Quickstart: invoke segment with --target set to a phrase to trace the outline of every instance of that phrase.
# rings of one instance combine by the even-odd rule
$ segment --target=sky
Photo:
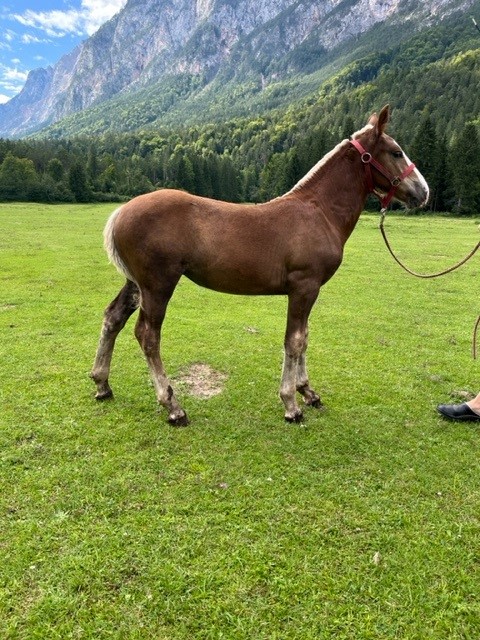
[[[0,0],[0,103],[4,103],[21,91],[30,70],[40,67],[44,68],[54,64],[65,54],[73,50],[75,46],[89,37],[106,21],[121,10],[127,0]]]

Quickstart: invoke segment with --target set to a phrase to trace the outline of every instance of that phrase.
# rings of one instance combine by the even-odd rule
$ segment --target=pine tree
[[[285,189],[289,189],[293,187],[300,179],[305,173],[302,168],[300,158],[297,150],[294,148],[288,152],[286,160],[285,173]]]
[[[100,170],[97,153],[94,145],[90,145],[88,152],[86,171],[88,180],[94,189],[98,188],[98,181]]]
[[[64,176],[64,170],[63,165],[58,158],[52,158],[47,165],[47,172],[55,182],[61,182]]]
[[[454,191],[452,181],[452,173],[449,161],[449,150],[445,135],[438,140],[437,155],[437,168],[435,177],[431,185],[434,191],[433,197],[430,198],[430,208],[434,211],[444,212],[451,211],[454,200]]]
[[[237,172],[229,156],[227,155],[223,155],[220,160],[220,178],[221,190],[219,197],[224,200],[232,202],[237,202],[239,199],[239,180]]]
[[[90,200],[91,196],[87,183],[87,177],[84,165],[77,161],[71,168],[68,175],[68,180],[69,186],[77,202],[87,202]]]
[[[212,195],[212,186],[211,179],[208,168],[208,164],[205,158],[201,155],[195,154],[192,159],[192,162],[195,179],[195,193],[202,196],[211,197]]]
[[[345,119],[345,121],[343,127],[343,133],[342,137],[343,139],[348,138],[356,131],[356,128],[353,119],[349,114]]]
[[[188,155],[184,155],[179,158],[177,168],[177,176],[176,178],[178,187],[185,190],[189,192],[194,192],[195,188],[195,177],[193,168],[192,163]]]
[[[473,123],[467,123],[464,128],[459,137],[454,143],[452,149],[452,163],[453,179],[455,191],[455,211],[460,214],[469,214],[476,213],[480,207],[480,144],[476,127]]]
[[[429,113],[425,113],[418,127],[411,147],[411,151],[414,161],[429,185],[430,189],[430,194],[429,207],[435,210],[435,204],[437,201],[437,184],[439,163],[440,159],[438,142],[434,126],[431,117]]]
[[[286,153],[275,153],[270,158],[261,173],[260,180],[260,195],[263,200],[268,200],[276,197],[282,194],[286,191],[286,175],[285,171],[286,165]]]

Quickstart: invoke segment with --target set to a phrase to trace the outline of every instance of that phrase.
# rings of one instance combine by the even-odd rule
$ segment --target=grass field
[[[182,280],[171,303],[164,330],[164,361],[193,424],[184,430],[171,428],[156,408],[153,389],[130,323],[118,339],[111,376],[115,400],[96,404],[90,373],[104,309],[123,282],[103,253],[101,232],[111,206],[48,206],[13,204],[0,206],[0,635],[2,639],[248,640],[474,639],[480,637],[480,427],[446,422],[436,415],[435,405],[480,389],[479,367],[470,356],[472,329],[478,312],[478,256],[460,270],[437,280],[418,280],[402,272],[387,253],[379,234],[377,216],[364,215],[347,245],[343,266],[323,291],[310,319],[309,375],[327,407],[323,413],[308,408],[302,425],[286,425],[278,393],[286,304],[283,298],[249,298],[218,295]],[[430,217],[393,217],[386,222],[394,246],[413,269],[431,271],[446,267],[464,255],[478,239],[477,221]],[[223,391],[207,400],[195,396],[180,382],[186,370],[198,362],[224,375]]]

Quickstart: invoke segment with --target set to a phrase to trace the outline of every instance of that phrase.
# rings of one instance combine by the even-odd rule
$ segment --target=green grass
[[[145,362],[132,334],[133,321],[119,337],[111,378],[116,400],[98,405],[93,399],[94,386],[89,377],[104,309],[123,282],[103,253],[101,232],[110,206],[0,205],[0,637],[4,639],[269,639],[471,639],[480,636],[479,426],[448,423],[436,415],[435,406],[459,391],[480,389],[478,366],[470,356],[472,328],[478,313],[478,256],[457,272],[436,280],[420,281],[402,272],[383,247],[376,216],[364,215],[347,246],[343,266],[322,293],[312,314],[309,355],[310,378],[327,406],[325,413],[307,409],[303,425],[286,425],[278,393],[286,304],[283,298],[246,298],[218,295],[182,281],[174,296],[165,325],[163,346],[165,365],[174,380],[190,364],[201,361],[228,375],[223,392],[207,401],[179,392],[192,423],[186,430],[167,426],[165,413],[158,413]],[[430,217],[393,217],[386,222],[394,248],[416,270],[434,271],[456,262],[477,242],[477,221]]]

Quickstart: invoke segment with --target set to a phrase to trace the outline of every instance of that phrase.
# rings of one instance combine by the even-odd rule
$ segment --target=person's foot
[[[442,404],[437,406],[437,411],[444,417],[452,420],[467,421],[480,421],[480,414],[477,413],[470,408],[467,403],[464,403],[455,405]]]

